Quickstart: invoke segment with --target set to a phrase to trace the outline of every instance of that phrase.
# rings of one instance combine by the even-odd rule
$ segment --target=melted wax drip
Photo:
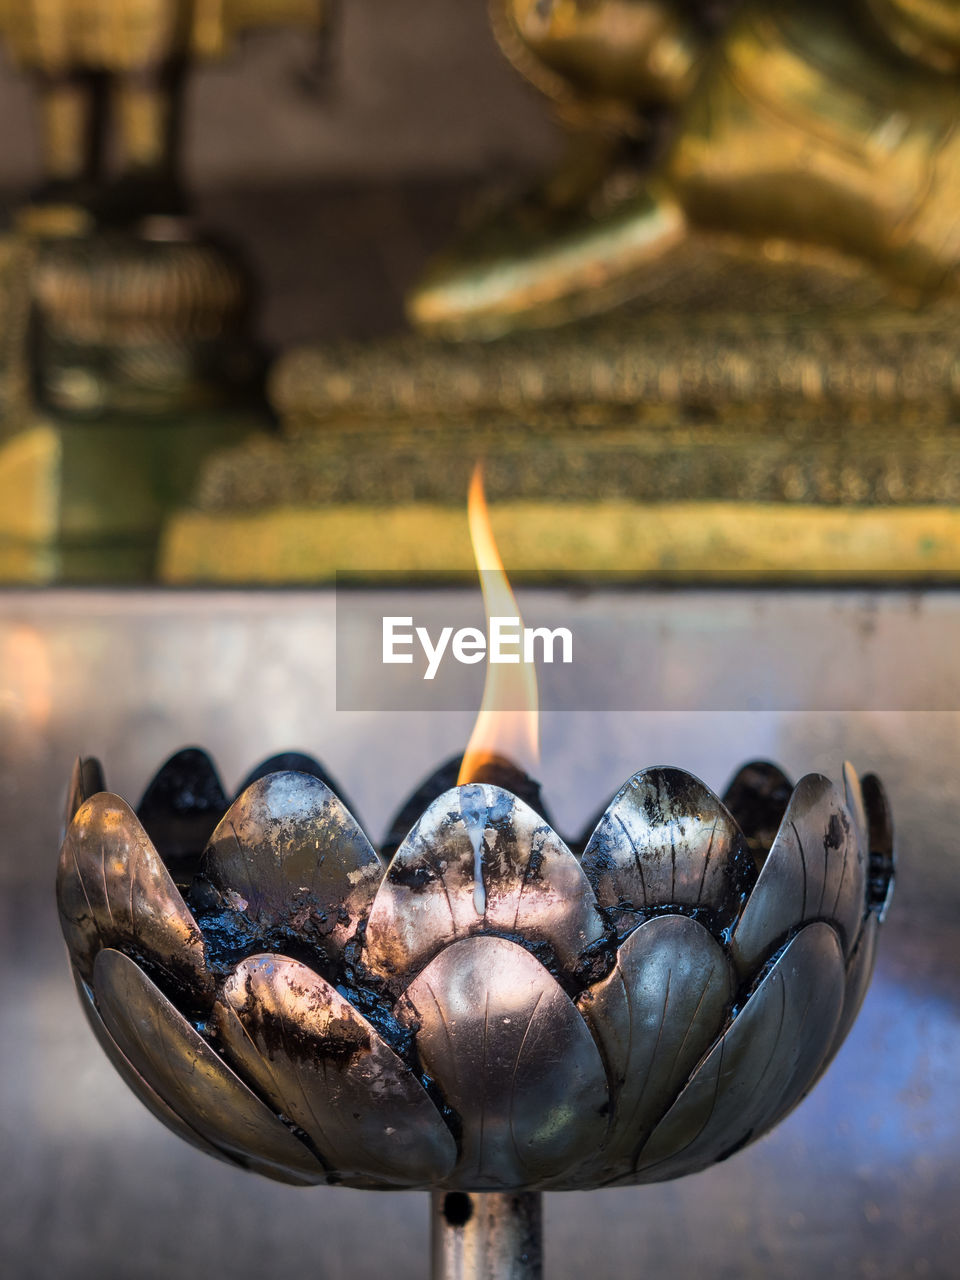
[[[474,852],[474,891],[473,898],[475,910],[478,916],[484,916],[486,908],[486,893],[483,878],[483,840],[487,819],[487,808],[485,790],[482,785],[472,784],[461,787],[460,792],[461,815]]]

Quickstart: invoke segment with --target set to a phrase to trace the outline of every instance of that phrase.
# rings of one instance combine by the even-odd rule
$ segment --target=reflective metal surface
[[[864,920],[862,906],[870,852],[867,842],[860,839],[838,788],[824,776],[811,774],[801,780],[790,799],[782,823],[761,869],[757,882],[731,934],[731,950],[740,975],[751,972],[778,939],[783,939],[800,922],[821,919],[830,920],[848,958],[857,940]],[[886,897],[886,884],[873,907],[879,912]]]
[[[720,930],[728,927],[741,915],[744,895],[751,889],[756,875],[744,838],[730,812],[699,780],[678,769],[647,769],[635,775],[618,793],[591,835],[584,852],[583,867],[600,904],[620,931],[642,920],[645,914],[669,905],[707,914]]]
[[[818,921],[801,929],[783,951],[720,1040],[706,1056],[638,1156],[637,1167],[643,1179],[655,1180],[697,1171],[711,1159],[721,1159],[740,1150],[744,1144],[767,1131],[811,1086],[833,1041],[843,1007],[844,981],[842,958],[836,934],[829,925]]]
[[[161,970],[182,992],[189,1003],[195,1004],[213,996],[213,978],[206,964],[204,939],[159,856],[130,807],[118,797],[102,790],[81,806],[71,821],[61,851],[57,880],[58,904],[67,942],[79,975],[88,982],[92,979],[95,958],[101,947],[121,943]],[[97,765],[80,764],[80,772],[98,772]]]
[[[207,844],[200,869],[203,878],[217,896],[217,906],[230,915],[230,927],[240,932],[235,943],[249,951],[282,949],[283,941],[318,948],[331,965],[340,959],[360,920],[366,917],[382,875],[382,866],[369,842],[343,804],[321,780],[308,774],[286,771],[273,773],[252,783],[227,810]]]
[[[432,1182],[452,1170],[456,1157],[455,1141],[420,1081],[370,1024],[335,988],[302,963],[282,957],[263,955],[243,962],[229,979],[214,1011],[214,1025],[227,1055],[278,1111],[300,1127],[323,1156],[328,1171],[361,1186],[364,1182],[413,1186]]]
[[[487,1280],[494,1275],[500,1280],[540,1280],[542,1273],[542,1198],[536,1194],[516,1195],[489,1193],[475,1195],[435,1192],[431,1200],[432,1280],[444,1280],[455,1275],[467,1280]]]
[[[121,1056],[188,1127],[254,1171],[281,1178],[379,1188],[431,1186],[467,1192],[587,1188],[680,1176],[734,1154],[788,1113],[821,1074],[853,1016],[846,1009],[845,956],[890,897],[893,874],[888,810],[879,783],[865,796],[849,764],[843,777],[851,809],[827,778],[808,774],[793,791],[760,872],[732,813],[698,779],[678,768],[641,771],[616,795],[587,841],[582,867],[551,826],[508,789],[476,780],[444,792],[428,806],[385,870],[351,814],[313,769],[267,773],[251,783],[227,810],[201,852],[181,898],[135,814],[105,790],[82,803],[67,828],[58,873],[59,917],[78,981],[91,978],[94,1003]],[[662,982],[633,941],[645,923],[659,926]],[[167,765],[188,787],[192,763],[202,784],[211,767],[201,752]],[[850,991],[858,1005],[875,949],[872,932]],[[624,1005],[594,995],[615,964]],[[72,774],[70,789],[99,771],[82,763]],[[619,1036],[629,1043],[618,1065],[608,1045]],[[171,813],[183,808],[171,790]]]
[[[136,964],[121,952],[106,948],[98,953],[94,967],[93,994],[107,1032],[141,1078],[192,1128],[219,1150],[238,1158],[247,1167],[267,1176],[300,1184],[322,1181],[323,1169],[302,1144],[223,1061]]]
[[[570,850],[540,815],[505,789],[479,784],[449,790],[428,805],[394,855],[372,906],[366,932],[364,960],[371,972],[389,982],[391,978],[404,983],[442,948],[460,938],[484,933],[517,936],[564,968],[576,972],[585,953],[602,938],[602,923],[587,880]]]
[[[616,967],[609,977],[582,994],[577,1003],[596,1039],[618,1089],[612,1122],[613,1132],[604,1157],[609,1166],[630,1173],[636,1155],[721,1029],[735,992],[731,968],[718,943],[702,925],[684,916],[653,917],[630,934],[618,951]]]
[[[248,1276],[295,1266],[325,1233],[318,1273],[335,1277],[389,1267],[396,1276],[420,1275],[426,1210],[417,1197],[367,1197],[344,1191],[289,1192],[193,1154],[125,1095],[86,1029],[63,969],[50,908],[50,850],[61,818],[50,798],[52,775],[63,779],[82,740],[117,765],[115,786],[134,796],[163,752],[191,737],[212,743],[227,778],[239,778],[260,750],[297,743],[323,753],[346,781],[369,830],[380,831],[399,796],[381,778],[397,776],[399,795],[464,739],[469,716],[391,722],[390,734],[371,717],[336,717],[323,673],[331,639],[332,599],[267,595],[246,597],[7,597],[3,602],[5,844],[3,862],[3,1138],[19,1176],[3,1180],[2,1258],[14,1276],[159,1276],[205,1252],[212,1276]],[[902,834],[903,876],[880,951],[880,970],[849,1040],[811,1098],[767,1138],[718,1168],[690,1180],[630,1190],[547,1198],[549,1266],[559,1276],[654,1266],[666,1274],[825,1275],[951,1275],[955,1256],[957,1019],[957,866],[951,836],[960,737],[955,713],[871,713],[548,716],[543,777],[558,820],[567,831],[638,758],[682,759],[717,786],[737,760],[760,750],[795,770],[806,765],[837,775],[837,758],[851,755],[888,778]],[[682,627],[716,625],[715,597],[629,595],[622,606],[647,610],[667,653]],[[866,662],[884,634],[898,597],[868,596],[856,604]],[[902,670],[903,686],[927,687],[950,677],[951,653]],[[843,631],[846,606],[827,593],[808,602],[829,633]],[[955,603],[944,597],[910,597],[916,615],[935,624]],[[317,698],[304,706],[302,677],[318,669]],[[758,594],[757,607],[776,618],[782,598]],[[776,647],[762,676],[778,677]],[[804,674],[795,668],[781,675],[799,688]],[[370,1203],[377,1205],[378,1232],[369,1233]],[[592,719],[595,751],[581,747]],[[743,607],[743,597],[728,596],[724,607]],[[99,693],[92,722],[89,688]]]
[[[459,1163],[447,1185],[478,1191],[543,1187],[552,1181],[569,1182],[570,1169],[604,1142],[609,1098],[602,1061],[585,1025],[571,1001],[547,970],[524,948],[504,938],[487,935],[459,941],[445,950],[414,979],[401,1001],[398,1017],[416,1030],[417,1051],[430,1076],[435,1079],[462,1126]]]

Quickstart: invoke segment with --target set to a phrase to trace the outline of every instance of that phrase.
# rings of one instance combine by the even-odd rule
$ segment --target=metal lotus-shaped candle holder
[[[437,1193],[435,1274],[481,1274],[480,1251],[491,1275],[530,1275],[538,1268],[538,1191],[645,1183],[682,1176],[721,1161],[770,1129],[806,1095],[840,1046],[867,990],[893,871],[891,826],[880,782],[845,767],[842,787],[812,773],[795,787],[772,765],[748,765],[720,798],[679,769],[649,768],[630,778],[574,853],[537,809],[537,790],[518,772],[511,791],[488,780],[446,789],[442,771],[418,793],[410,831],[396,831],[383,862],[321,769],[305,757],[277,757],[252,775],[230,805],[205,754],[186,750],[166,763],[137,810],[106,790],[96,761],[75,769],[57,883],[60,916],[85,1012],[110,1059],[148,1108],[187,1140],[218,1157],[285,1182],[387,1189],[428,1188]]]

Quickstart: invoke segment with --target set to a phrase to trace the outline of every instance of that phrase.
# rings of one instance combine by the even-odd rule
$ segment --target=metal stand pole
[[[538,1193],[493,1193],[433,1192],[431,1199],[431,1280],[542,1280],[542,1196]]]

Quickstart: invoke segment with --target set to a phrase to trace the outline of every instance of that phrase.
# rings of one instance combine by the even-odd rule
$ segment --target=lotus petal
[[[651,919],[632,932],[620,948],[613,973],[581,995],[576,1003],[591,1029],[607,1065],[613,1099],[611,1132],[601,1157],[603,1167],[626,1173],[633,1169],[638,1151],[723,1028],[734,994],[732,970],[720,946],[705,928],[689,917],[670,915]]]
[[[481,936],[460,940],[439,954],[412,983],[397,1006],[398,1020],[415,1030],[418,1058],[462,1123],[460,1161],[445,1185],[468,1191],[529,1187],[557,1179],[597,1149],[606,1133],[609,1098],[604,1066],[585,1023],[561,987],[528,951],[503,937]]]
[[[280,1180],[309,1185],[326,1181],[325,1171],[310,1151],[222,1060],[133,961],[118,951],[107,949],[98,953],[94,969],[93,991],[103,1023],[124,1057],[169,1108],[203,1139],[236,1158],[252,1170]]]
[[[650,768],[635,775],[614,798],[587,843],[582,860],[583,869],[618,933],[667,906],[695,911],[717,932],[734,921],[755,874],[753,862],[737,824],[717,796],[695,777],[676,768]]]
[[[825,919],[835,926],[848,957],[855,942],[865,909],[866,849],[858,843],[856,829],[837,787],[822,775],[810,774],[801,779],[794,791],[782,823],[767,858],[731,938],[731,953],[740,975],[753,974],[798,926],[816,919]]]
[[[442,1179],[453,1169],[457,1155],[454,1139],[422,1085],[371,1024],[331,985],[303,964],[285,957],[260,955],[244,961],[226,983],[213,1018],[229,1059],[276,1110],[290,1118],[309,1136],[338,1181],[373,1180],[383,1184],[423,1185]]]
[[[876,956],[879,921],[876,912],[870,912],[867,917],[846,967],[843,1009],[831,1044],[819,1074],[824,1072],[847,1037],[860,1011],[872,978]]]
[[[463,758],[460,754],[445,762],[420,784],[391,819],[381,849],[382,856],[389,860],[428,807],[441,796],[457,784]],[[493,755],[485,758],[474,771],[470,781],[474,783],[485,783],[504,788],[529,805],[544,817],[548,819],[539,783],[503,757]]]
[[[137,808],[137,815],[149,835],[166,860],[198,857],[228,804],[221,780],[209,755],[200,748],[185,748],[172,755],[158,771],[148,786]]]
[[[893,891],[896,863],[893,824],[887,796],[882,784],[875,774],[866,774],[861,783],[868,830],[869,866],[869,905],[877,912],[880,924],[884,921]]]
[[[844,1000],[844,968],[841,947],[833,927],[820,921],[803,928],[788,944],[715,1046],[707,1055],[640,1153],[635,1181],[646,1182],[665,1180],[694,1172],[728,1156],[767,1131],[801,1099],[811,1085],[834,1039]]]
[[[471,784],[449,790],[430,805],[393,857],[369,915],[363,961],[373,973],[398,987],[449,943],[472,935],[495,932],[523,938],[533,950],[539,945],[543,962],[571,975],[579,971],[584,951],[604,935],[591,888],[577,860],[549,824],[514,794],[489,784]]]
[[[322,952],[332,964],[337,961],[366,913],[382,877],[382,865],[363,832],[337,796],[318,778],[303,773],[279,772],[258,780],[237,798],[214,831],[203,857],[201,871],[246,932],[246,946],[268,951],[292,936]]]
[[[106,789],[102,768],[98,760],[92,757],[83,759],[78,757],[74,764],[68,789],[64,819],[64,834],[80,806],[92,796]]]
[[[753,761],[743,766],[732,778],[723,795],[723,801],[744,834],[758,869],[762,866],[781,823],[793,790],[793,784],[778,766],[766,761]]]
[[[844,777],[847,802],[856,825],[861,846],[869,850],[869,881],[863,919],[846,966],[844,1006],[834,1040],[819,1073],[825,1071],[849,1033],[863,1004],[874,970],[879,930],[891,894],[894,869],[893,836],[889,809],[883,786],[875,775],[867,774],[861,783],[850,764],[844,764]]]
[[[338,785],[314,757],[300,752],[292,751],[278,753],[264,760],[253,769],[241,783],[235,795],[240,796],[250,786],[273,773],[284,772],[295,772],[311,775],[319,779],[346,804],[342,791]]]
[[[74,979],[84,1015],[100,1046],[115,1069],[131,1090],[153,1115],[178,1136],[199,1150],[236,1167],[237,1163],[234,1159],[208,1142],[189,1126],[152,1088],[127,1059],[107,1029],[97,1009],[92,990],[74,970]]]
[[[869,849],[868,823],[860,779],[852,763],[844,760],[842,769],[844,801],[852,821],[859,847]]]
[[[209,1004],[213,994],[213,979],[207,968],[204,942],[198,927],[144,829],[128,805],[112,793],[100,792],[80,806],[67,832],[60,854],[57,888],[61,926],[73,961],[85,981],[91,981],[95,956],[101,947],[119,947],[161,973],[193,1005]]]

